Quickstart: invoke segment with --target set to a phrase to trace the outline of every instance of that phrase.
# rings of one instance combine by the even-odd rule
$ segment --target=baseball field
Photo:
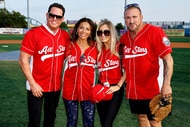
[[[25,86],[25,78],[18,64],[18,61],[0,61],[0,121],[0,127],[26,127],[28,118],[27,111],[26,93]],[[189,86],[190,80],[190,51],[189,46],[190,42],[190,38],[180,38],[176,37],[170,39],[172,43],[173,51],[172,55],[174,59],[174,72],[171,84],[173,92],[172,115],[163,120],[163,127],[190,127],[190,109],[189,111],[190,103],[190,84]],[[118,114],[114,123],[114,127],[137,127],[138,125],[136,118],[136,116],[131,114],[129,108],[128,102],[124,96],[120,110]],[[15,50],[19,50],[20,42],[21,44],[22,37],[8,39],[4,38],[0,34],[0,53]],[[66,118],[65,111],[62,99],[61,100],[61,96],[60,99],[57,111],[57,116],[56,120],[55,127],[66,127]],[[96,111],[95,118],[95,127],[100,127],[98,116]],[[82,127],[82,123],[81,112],[79,112],[78,126]],[[4,48],[3,45],[8,45],[8,48]]]
[[[170,37],[170,41],[173,43],[171,43],[172,47],[177,48],[190,48],[190,37]],[[23,38],[23,35],[0,35],[0,44],[20,44]]]

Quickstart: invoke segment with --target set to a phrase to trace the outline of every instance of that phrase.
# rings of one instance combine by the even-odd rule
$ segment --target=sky
[[[66,10],[64,18],[65,22],[67,20],[79,20],[80,18],[87,17],[98,23],[101,19],[108,19],[114,23],[115,24],[120,23],[124,24],[123,14],[125,3],[129,4],[132,3],[137,3],[140,5],[143,15],[143,20],[148,22],[151,21],[181,21],[190,22],[190,9],[189,4],[190,6],[190,0],[8,0],[4,0],[6,4],[2,3],[0,4],[0,8],[4,8],[5,7],[9,12],[16,11],[27,17],[28,12],[30,17],[37,20],[42,23],[46,23],[46,19],[45,15],[48,9],[49,5],[53,3],[54,2],[62,3]],[[29,11],[27,11],[27,1],[28,1],[29,5]]]

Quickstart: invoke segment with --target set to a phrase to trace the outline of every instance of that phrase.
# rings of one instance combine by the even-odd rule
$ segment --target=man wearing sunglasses
[[[62,70],[66,45],[69,39],[69,36],[67,32],[59,28],[63,21],[63,17],[65,13],[65,8],[60,3],[54,3],[49,6],[48,11],[46,14],[47,23],[40,26],[32,29],[27,32],[23,40],[21,47],[19,63],[24,74],[27,80],[26,86],[27,90],[27,94],[28,108],[29,118],[28,127],[40,127],[40,119],[42,110],[42,106],[44,103],[44,111],[43,127],[54,127],[54,121],[56,117],[56,110],[58,103],[60,94],[61,86],[61,82]]]
[[[173,59],[171,55],[172,49],[170,45],[170,42],[166,35],[161,28],[149,24],[145,24],[142,20],[143,20],[142,12],[138,4],[135,3],[133,4],[126,5],[124,12],[124,17],[125,21],[128,31],[120,37],[120,42],[125,45],[124,50],[123,59],[125,67],[127,80],[126,96],[129,100],[130,109],[132,113],[137,114],[138,121],[140,127],[161,127],[161,121],[155,121],[153,116],[150,111],[149,104],[150,100],[155,96],[161,92],[162,98],[167,97],[172,95],[172,89],[170,85],[173,72]]]

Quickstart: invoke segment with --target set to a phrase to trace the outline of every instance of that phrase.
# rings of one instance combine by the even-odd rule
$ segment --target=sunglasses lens
[[[50,13],[49,13],[49,18],[55,18],[55,16],[57,20],[60,20],[64,17],[62,16],[57,15]]]
[[[139,9],[139,5],[136,3],[132,3],[134,4],[129,4],[124,7],[125,11],[126,10],[131,7],[138,7]]]
[[[86,58],[85,54],[82,54],[80,57],[80,64],[82,61],[83,63],[85,58]]]
[[[61,20],[63,16],[58,16],[57,14],[56,19]]]
[[[109,36],[110,35],[110,31],[109,30],[105,30],[104,33],[105,36]]]
[[[100,36],[102,36],[102,31],[97,31],[97,35]]]
[[[109,30],[105,30],[103,31],[97,31],[97,35],[99,36],[103,36],[101,35],[104,34],[104,36],[110,36],[110,31]]]
[[[57,16],[51,13],[49,13],[49,17],[51,18],[55,18]]]

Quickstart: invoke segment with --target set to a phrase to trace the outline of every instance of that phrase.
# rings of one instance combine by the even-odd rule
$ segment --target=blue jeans
[[[67,118],[67,127],[77,127],[78,113],[78,106],[79,108],[78,103],[80,103],[76,100],[67,100],[63,99],[65,106]],[[81,101],[80,104],[82,110],[83,126],[86,127],[94,127],[94,118],[95,110],[95,106],[91,101],[87,100],[88,101]]]

